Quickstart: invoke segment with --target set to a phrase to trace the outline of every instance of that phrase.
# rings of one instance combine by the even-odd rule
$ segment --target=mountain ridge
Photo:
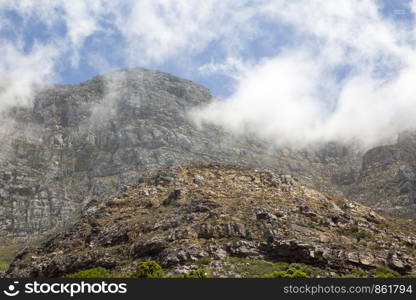
[[[240,164],[248,167],[273,170],[283,174],[296,175],[305,185],[333,193],[343,194],[352,199],[371,206],[381,212],[414,218],[416,204],[412,202],[416,187],[413,175],[415,171],[412,153],[415,146],[409,137],[401,136],[398,145],[378,147],[389,159],[373,150],[362,153],[351,147],[337,143],[329,143],[304,149],[276,148],[268,142],[252,137],[236,136],[219,127],[208,125],[200,128],[189,119],[188,111],[212,101],[212,96],[206,88],[187,80],[161,72],[138,68],[118,71],[96,77],[78,85],[63,85],[47,87],[36,92],[32,106],[10,108],[4,115],[13,125],[10,130],[2,131],[0,150],[0,238],[4,243],[24,241],[38,238],[73,223],[91,200],[115,193],[138,180],[143,172],[163,167],[196,162],[211,161]],[[380,188],[384,182],[394,186],[389,193]],[[396,150],[385,151],[391,147]]]

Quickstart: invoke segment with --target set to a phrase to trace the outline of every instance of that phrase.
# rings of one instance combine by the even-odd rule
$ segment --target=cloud
[[[6,22],[10,19],[6,12],[12,12],[23,19],[22,28],[29,29],[34,23],[39,22],[47,26],[47,42],[52,42],[59,36],[62,48],[66,48],[66,56],[70,51],[75,58],[83,48],[85,40],[98,34],[110,35],[115,34],[119,37],[117,41],[124,50],[123,57],[126,63],[135,64],[142,64],[161,63],[176,57],[184,58],[188,55],[197,55],[204,51],[215,41],[217,50],[236,57],[240,52],[244,52],[248,41],[257,38],[262,32],[259,20],[268,12],[264,10],[266,1],[242,2],[214,0],[199,2],[191,0],[184,0],[179,2],[174,0],[128,0],[121,2],[106,0],[75,0],[71,1],[59,0],[52,1],[44,0],[23,0],[19,1],[3,0],[0,4],[0,13]]]
[[[40,82],[49,82],[53,80],[53,70],[55,63],[54,61],[58,55],[56,48],[49,45],[34,45],[30,52],[25,54],[23,50],[18,45],[14,45],[10,43],[0,43],[0,53],[2,53],[2,59],[0,59],[0,97],[1,103],[0,108],[7,107],[13,105],[26,105],[32,94],[32,89],[34,84]]]
[[[1,55],[0,62],[0,84],[2,88],[0,94],[0,111],[12,105],[25,105],[29,103],[33,95],[33,89],[35,85],[44,84],[50,84],[60,79],[57,71],[63,60],[69,57],[73,66],[78,63],[78,56],[84,39],[95,30],[93,18],[89,18],[84,1],[73,1],[69,2],[59,1],[54,2],[41,0],[37,1],[24,0],[20,1],[0,1],[0,51]],[[30,31],[37,26],[37,30],[47,33],[48,37],[43,39],[25,35]],[[61,21],[61,15],[68,28],[62,36],[56,29]]]
[[[212,58],[210,62],[203,65],[198,68],[198,71],[206,75],[215,74],[224,74],[235,79],[241,79],[242,74],[246,73],[249,68],[253,67],[253,65],[250,65],[250,62],[241,60],[241,57],[228,56],[224,61],[216,62]]]
[[[180,1],[166,0],[129,0],[121,2],[105,0],[75,0],[71,1],[59,0],[52,1],[44,0],[1,0],[0,5],[0,35],[3,45],[14,47],[19,56],[13,56],[13,59],[30,59],[35,52],[34,48],[43,45],[49,49],[53,48],[59,57],[54,63],[54,67],[47,71],[57,73],[59,68],[69,62],[71,68],[79,67],[81,55],[91,58],[109,67],[112,63],[104,61],[113,55],[118,55],[117,59],[126,66],[161,64],[173,59],[185,60],[204,51],[212,41],[217,41],[221,44],[218,48],[236,52],[240,39],[235,33],[252,33],[255,27],[250,20],[256,14],[243,5],[233,2],[215,0],[200,2],[189,0]],[[85,47],[86,40],[95,38],[98,42],[95,51],[99,50],[99,53],[82,53],[89,49]],[[45,53],[45,61],[50,61],[52,56]],[[3,56],[2,60],[11,61],[8,57]],[[44,61],[39,61],[40,66],[44,65]]]
[[[329,111],[322,101],[316,101],[319,96],[317,89],[326,78],[318,77],[322,71],[322,65],[301,53],[287,53],[274,59],[268,59],[246,72],[244,76],[239,82],[236,92],[226,101],[218,101],[201,110],[193,112],[194,118],[203,123],[212,122],[225,127],[239,134],[247,133],[256,134],[265,138],[272,137],[279,141],[286,143],[290,140],[302,140],[313,133],[313,128],[317,127]]]
[[[257,25],[254,20],[259,14],[258,5],[229,1],[214,0],[204,1],[183,0],[179,2],[174,0],[142,0],[128,2],[130,10],[126,13],[115,4],[115,10],[114,24],[127,42],[126,55],[129,62],[143,64],[164,62],[169,59],[177,59],[184,60],[188,57],[204,52],[211,43],[216,43],[217,50],[233,56],[244,50],[247,41],[257,33]]]
[[[267,10],[271,17],[277,19],[293,28],[296,42],[289,46],[272,58],[259,62],[257,66],[247,71],[239,82],[235,93],[226,101],[215,102],[204,109],[193,113],[193,117],[200,123],[213,123],[230,129],[238,133],[250,132],[271,140],[278,144],[307,145],[314,142],[334,140],[345,142],[357,141],[366,147],[391,140],[401,131],[415,128],[413,121],[416,117],[416,86],[410,82],[416,78],[416,53],[412,31],[383,17],[375,1],[346,1],[340,2],[314,0],[316,1],[276,1]]]
[[[235,89],[228,99],[218,101],[193,115],[200,124],[213,123],[239,133],[252,133],[271,140],[278,144],[305,144],[317,141],[336,140],[347,141],[358,140],[367,145],[372,145],[394,138],[397,132],[411,128],[415,113],[415,92],[411,78],[416,78],[415,21],[399,22],[384,16],[381,9],[382,1],[370,0],[348,0],[342,1],[310,0],[207,1],[141,0],[112,1],[108,0],[54,0],[2,0],[0,4],[0,75],[3,87],[0,97],[1,103],[20,103],[31,95],[32,82],[49,83],[58,79],[63,69],[78,69],[85,62],[100,72],[122,66],[145,66],[153,68],[169,63],[180,69],[193,70],[187,74],[203,77],[219,74],[233,79]],[[408,14],[415,14],[416,4],[414,0],[408,3]]]

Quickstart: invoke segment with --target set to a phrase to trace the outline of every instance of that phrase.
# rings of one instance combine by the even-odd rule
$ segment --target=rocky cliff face
[[[395,207],[394,211],[410,215],[414,212],[413,163],[412,150],[415,144],[391,146],[395,149],[406,149],[401,152],[386,150],[380,156],[375,148],[364,155],[354,148],[333,143],[316,146],[306,150],[275,149],[268,144],[252,138],[236,137],[217,127],[207,126],[198,129],[187,116],[188,110],[210,102],[212,97],[207,89],[190,81],[159,72],[142,69],[132,69],[113,72],[74,86],[56,86],[38,89],[31,106],[11,108],[1,116],[5,121],[0,129],[0,242],[25,240],[38,237],[73,223],[88,202],[125,189],[126,185],[136,182],[143,172],[161,167],[179,165],[191,162],[211,161],[235,163],[255,168],[275,170],[280,173],[295,175],[306,185],[334,193],[344,192],[349,197],[374,206],[388,212]]]
[[[176,165],[192,161],[237,161],[243,164],[289,168],[302,168],[301,162],[288,156],[280,157],[263,144],[234,137],[215,127],[199,129],[186,116],[190,108],[210,102],[211,96],[207,89],[191,82],[163,73],[141,69],[120,71],[97,77],[78,86],[55,86],[38,90],[31,107],[12,108],[3,116],[11,126],[3,130],[0,161],[0,240],[25,240],[29,237],[36,237],[71,223],[72,219],[77,216],[84,205],[94,198],[110,194],[123,188],[128,183],[135,182],[142,172],[163,166]]]
[[[351,198],[366,204],[382,212],[401,217],[405,217],[414,218],[416,214],[416,144],[416,140],[413,133],[408,132],[400,135],[397,143],[392,145],[382,146],[369,150],[363,157],[362,167],[353,183],[345,187],[345,194]]]
[[[208,90],[191,82],[157,72],[139,69],[128,71],[122,71],[95,78],[78,86],[56,86],[38,91],[31,108],[11,109],[8,117],[15,121],[12,133],[2,139],[8,143],[3,145],[1,169],[0,202],[0,236],[4,238],[24,239],[28,236],[37,236],[66,224],[79,213],[80,208],[91,199],[120,189],[125,184],[134,180],[139,172],[162,165],[179,163],[194,159],[201,147],[212,148],[212,154],[221,150],[219,144],[205,145],[209,140],[203,140],[197,135],[192,139],[192,131],[185,117],[185,109],[207,101],[211,98]]]
[[[4,275],[10,277],[64,276],[77,271],[97,267],[104,267],[111,271],[112,276],[126,276],[133,271],[138,261],[155,260],[170,274],[182,273],[194,269],[201,269],[215,277],[257,277],[289,265],[303,270],[311,277],[362,276],[375,276],[379,272],[407,276],[415,272],[416,229],[413,223],[380,216],[369,208],[349,200],[316,191],[302,185],[293,176],[226,165],[209,163],[183,166],[159,170],[147,173],[122,193],[89,204],[80,220],[62,232],[48,239],[38,247],[27,247],[18,254]]]

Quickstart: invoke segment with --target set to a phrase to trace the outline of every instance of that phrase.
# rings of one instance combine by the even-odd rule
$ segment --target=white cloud
[[[416,76],[416,53],[410,31],[381,17],[375,1],[344,1],[340,2],[314,0],[316,1],[277,1],[270,5],[268,11],[271,16],[281,20],[293,27],[300,37],[296,44],[273,58],[263,62],[245,74],[241,80],[235,93],[226,102],[218,102],[194,113],[194,117],[200,122],[214,123],[238,132],[251,132],[273,140],[279,144],[307,144],[311,142],[329,140],[351,141],[358,140],[367,147],[386,140],[391,140],[399,131],[414,128],[413,121],[416,117],[416,87],[412,82]],[[333,80],[339,73],[339,67],[345,67],[350,71],[343,80]]]
[[[112,34],[118,34],[119,49],[110,54],[106,48],[108,44],[102,42],[100,52],[86,54],[90,65],[97,63],[96,69],[100,71],[111,69],[115,64],[106,60],[106,56],[119,55],[116,59],[124,61],[124,65],[137,66],[148,66],[172,60],[195,69],[199,67],[192,65],[191,57],[204,51],[212,41],[217,41],[222,51],[237,57],[244,44],[238,33],[248,35],[254,32],[256,27],[250,20],[256,15],[256,10],[252,10],[238,2],[214,0],[200,2],[191,0],[178,1],[168,0],[129,0],[121,2],[106,0],[52,0],[1,0],[0,5],[0,35],[3,51],[0,60],[0,76],[7,77],[8,82],[18,81],[12,85],[21,85],[23,81],[28,82],[27,89],[15,91],[20,95],[11,96],[12,89],[7,93],[2,93],[1,102],[11,103],[24,94],[31,95],[29,82],[46,83],[58,76],[58,70],[69,63],[74,68],[78,68],[85,42],[89,38],[99,34],[102,41]],[[43,33],[29,38],[35,38],[34,44],[27,40],[26,33],[39,24],[46,26]],[[10,17],[10,11],[17,17]],[[11,32],[15,38],[6,35]]]
[[[181,1],[169,0],[143,0],[130,2],[130,11],[126,14],[116,9],[115,25],[128,42],[127,52],[129,61],[133,63],[145,64],[154,62],[159,63],[177,57],[182,58],[202,52],[212,42],[217,42],[222,51],[235,55],[242,50],[248,37],[256,32],[257,25],[251,20],[259,14],[257,6],[242,4],[236,1],[227,1],[217,0],[201,1],[185,0]]]
[[[416,14],[416,0],[411,0],[413,1],[410,1],[409,5],[413,13]]]
[[[324,76],[320,75],[322,66],[320,62],[316,62],[300,53],[289,53],[273,59],[266,60],[246,73],[240,81],[236,92],[229,100],[217,102],[202,110],[194,111],[194,117],[198,120],[204,122],[213,122],[228,128],[238,133],[254,133],[266,138],[276,138],[277,142],[285,143],[289,141],[299,142],[309,137],[320,123],[328,110],[318,98],[320,96],[317,90],[320,86],[319,82],[325,80]]]
[[[256,64],[253,61],[251,64],[248,60],[243,61],[242,57],[237,57],[229,56],[223,61],[217,62],[213,59],[208,63],[201,66],[198,69],[199,72],[206,75],[213,74],[224,74],[235,79],[241,79],[243,74],[247,72],[251,68]]]
[[[51,82],[54,78],[54,74],[53,70],[58,53],[55,47],[48,45],[44,45],[38,44],[34,46],[30,52],[25,54],[23,50],[18,45],[14,45],[10,43],[0,43],[0,53],[2,53],[2,57],[0,60],[0,84],[1,88],[0,93],[0,108],[12,105],[25,105],[32,95],[32,88],[34,83]]]
[[[0,29],[12,32],[16,39],[0,35],[0,79],[2,88],[0,94],[0,110],[10,105],[26,105],[31,98],[34,84],[53,83],[59,76],[56,71],[57,67],[69,56],[74,66],[78,63],[78,56],[84,39],[98,29],[94,21],[87,12],[85,1],[76,0],[71,2],[42,0],[36,1],[25,0],[19,1],[11,1],[5,0],[0,2]],[[46,26],[49,34],[47,41],[35,39],[31,45],[25,39],[24,34],[26,30],[30,30],[34,22],[39,22]],[[63,20],[67,25],[67,35],[61,36],[56,30],[56,25]],[[20,25],[18,19],[11,20],[6,16],[6,12],[12,12],[22,20]]]
[[[103,48],[100,52],[87,54],[91,64],[97,64],[96,70],[110,70],[114,65],[106,60],[107,55],[115,55],[127,65],[156,66],[167,62],[198,71],[203,75],[218,73],[234,78],[237,87],[230,99],[212,105],[196,114],[201,122],[216,123],[237,132],[252,132],[280,143],[299,143],[335,139],[349,140],[358,139],[370,145],[392,137],[398,132],[410,128],[415,117],[415,89],[411,79],[416,77],[415,22],[412,29],[381,15],[377,0],[348,0],[338,1],[316,0],[201,1],[187,0],[128,0],[124,1],[96,0],[35,0],[1,0],[0,5],[0,30],[13,31],[18,39],[12,40],[1,36],[0,76],[15,80],[8,92],[2,94],[1,101],[10,103],[18,99],[28,97],[32,81],[47,82],[57,77],[57,68],[68,60],[74,69],[78,66],[86,40],[99,34]],[[37,40],[29,50],[23,35],[35,20],[48,27],[46,40]],[[285,39],[290,41],[279,49],[267,49],[275,56],[263,58],[251,48],[261,36],[270,40],[270,47]],[[118,34],[119,50],[110,54],[106,53],[106,38]],[[14,28],[5,13],[11,10],[23,18],[22,27]],[[194,58],[201,54],[213,57],[211,61],[195,62]],[[292,37],[276,30],[286,25]],[[415,15],[416,4],[414,0],[409,4]],[[340,69],[345,71],[344,78],[340,81]],[[57,31],[64,25],[66,30]]]

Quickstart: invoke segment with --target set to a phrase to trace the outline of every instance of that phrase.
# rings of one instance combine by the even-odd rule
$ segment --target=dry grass
[[[18,251],[22,249],[25,245],[23,244],[13,244],[15,245],[4,246],[0,246],[0,271],[6,270],[8,267],[10,263]]]

